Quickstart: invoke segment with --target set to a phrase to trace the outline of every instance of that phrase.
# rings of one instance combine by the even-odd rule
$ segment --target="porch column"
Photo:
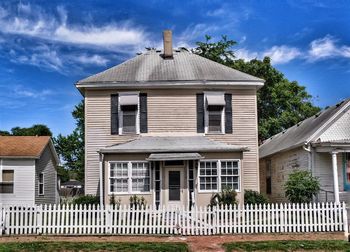
[[[99,182],[100,198],[100,206],[102,206],[104,201],[103,186],[103,154],[99,153],[99,177],[100,181]]]
[[[332,162],[333,174],[334,192],[335,198],[335,202],[337,203],[341,202],[339,200],[339,193],[338,176],[337,159],[337,152],[334,151],[330,154],[332,154]]]

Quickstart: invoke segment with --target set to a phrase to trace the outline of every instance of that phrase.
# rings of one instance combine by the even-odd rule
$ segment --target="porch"
[[[110,146],[100,150],[100,193],[101,205],[109,203],[112,197],[124,204],[129,204],[130,196],[142,197],[150,204],[157,206],[165,205],[174,207],[184,206],[207,206],[213,193],[220,192],[223,187],[229,187],[238,191],[238,201],[243,202],[241,193],[242,187],[242,168],[243,152],[248,151],[247,147],[232,145],[211,140],[203,136],[184,136],[182,137],[141,137],[131,142]]]

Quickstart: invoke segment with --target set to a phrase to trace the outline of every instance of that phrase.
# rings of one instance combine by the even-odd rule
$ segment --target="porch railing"
[[[255,205],[236,205],[208,207],[194,207],[190,210],[186,207],[165,207],[157,208],[153,206],[132,206],[127,205],[119,206],[77,205],[49,205],[27,206],[8,206],[0,208],[0,234],[11,235],[36,235],[40,234],[51,235],[98,235],[102,234],[113,235],[154,235],[158,234],[199,235],[256,233],[317,232],[332,232],[341,231],[347,234],[348,230],[346,207],[345,203],[340,204],[330,203],[312,203],[308,204],[277,204]]]

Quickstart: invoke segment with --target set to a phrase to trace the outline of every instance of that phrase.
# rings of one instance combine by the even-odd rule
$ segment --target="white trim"
[[[238,194],[239,193],[242,191],[242,180],[241,163],[241,159],[202,159],[197,162],[198,164],[197,177],[198,193],[215,193],[220,192],[222,191],[221,184],[221,163],[222,161],[227,162],[237,162],[238,166],[237,168],[238,170],[238,184],[239,188],[235,190]],[[216,161],[217,163],[217,181],[218,185],[217,186],[217,190],[201,190],[200,187],[200,162],[214,162]]]
[[[149,166],[150,162],[143,160],[135,160],[129,161],[117,160],[115,161],[111,160],[113,161],[108,161],[108,179],[107,177],[108,183],[108,195],[152,195],[152,188],[151,190],[152,181],[150,165]],[[128,168],[128,178],[127,176],[128,184],[128,191],[126,192],[111,192],[110,187],[111,186],[110,179],[111,179],[110,175],[111,167],[111,163],[126,163]],[[148,164],[149,174],[149,178],[150,182],[149,187],[149,191],[145,192],[137,191],[133,191],[132,188],[132,163],[146,163]],[[125,179],[127,177],[120,177]]]
[[[207,107],[208,107],[206,102],[207,98],[207,95],[213,94],[214,95],[223,95],[225,98],[225,92],[223,91],[205,91],[207,92],[203,92],[204,96],[204,133],[207,134],[225,134],[225,105],[224,105],[222,110],[221,111],[221,132],[209,132],[209,113],[207,109]]]
[[[44,196],[45,194],[45,188],[44,190],[45,186],[44,187],[45,183],[45,176],[43,172],[42,171],[39,175],[38,180],[38,195],[40,196]],[[42,185],[43,192],[41,194],[40,191],[40,187],[41,183]],[[43,178],[42,182],[40,182],[40,177],[42,174],[42,178]]]
[[[119,92],[118,95],[118,126],[119,124],[118,133],[120,135],[125,135],[140,134],[140,92]],[[136,118],[136,132],[134,133],[123,133],[123,111],[121,110],[120,97],[124,95],[137,95],[138,97],[137,109]]]

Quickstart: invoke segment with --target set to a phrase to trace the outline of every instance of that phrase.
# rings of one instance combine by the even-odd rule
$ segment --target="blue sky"
[[[238,42],[234,49],[238,58],[250,59],[270,56],[275,67],[282,71],[291,80],[296,80],[314,96],[314,103],[322,107],[333,104],[350,96],[350,5],[348,1],[315,1],[311,0],[267,1],[206,1],[200,0],[178,1],[129,1],[106,1],[102,0],[96,1],[87,0],[83,1],[31,1],[0,1],[0,129],[8,130],[15,126],[28,127],[37,123],[47,124],[55,134],[69,134],[75,126],[71,114],[72,108],[83,98],[73,84],[80,79],[120,63],[149,47],[162,48],[161,31],[172,28],[175,46],[193,47],[196,41],[203,40],[206,33],[218,40],[222,34]]]

